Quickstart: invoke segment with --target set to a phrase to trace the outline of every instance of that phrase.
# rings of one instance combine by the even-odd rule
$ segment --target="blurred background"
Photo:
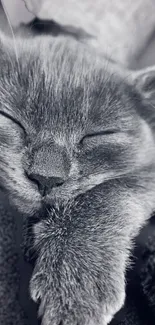
[[[52,19],[61,24],[67,26],[73,26],[82,28],[97,39],[95,46],[99,46],[106,54],[115,59],[122,64],[129,66],[135,69],[150,65],[155,64],[155,0],[95,0],[65,0],[25,0],[30,10],[33,11],[33,14],[29,12],[26,8],[23,0],[3,0],[13,26],[17,26],[22,22],[30,22],[36,14],[39,18]]]

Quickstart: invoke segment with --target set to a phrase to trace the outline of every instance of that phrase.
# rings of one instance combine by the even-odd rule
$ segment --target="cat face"
[[[95,58],[93,53],[89,53],[85,47],[72,41],[44,39],[36,38],[35,42],[29,39],[25,42],[17,41],[18,60],[16,60],[13,44],[10,40],[2,40],[0,59],[0,167],[0,179],[3,190],[7,190],[12,201],[22,212],[31,214],[53,200],[66,200],[93,188],[108,179],[120,176],[131,171],[142,164],[148,159],[149,153],[146,155],[150,141],[150,134],[146,124],[137,113],[137,108],[140,104],[140,98],[130,85],[124,80],[101,58]]]

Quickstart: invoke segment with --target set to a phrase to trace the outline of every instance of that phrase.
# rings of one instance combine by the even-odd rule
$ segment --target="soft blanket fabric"
[[[19,299],[19,286],[20,282],[19,263],[19,256],[17,252],[16,229],[15,223],[16,215],[15,215],[8,211],[7,206],[6,199],[4,195],[0,191],[0,325],[27,325],[26,321],[26,317],[22,308],[21,307]]]

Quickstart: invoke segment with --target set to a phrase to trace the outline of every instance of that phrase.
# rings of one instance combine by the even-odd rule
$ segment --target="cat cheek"
[[[7,146],[13,150],[18,151],[19,149],[20,151],[23,146],[24,141],[24,137],[23,130],[19,127],[13,122],[6,117],[1,115],[0,118],[0,144],[6,146]]]

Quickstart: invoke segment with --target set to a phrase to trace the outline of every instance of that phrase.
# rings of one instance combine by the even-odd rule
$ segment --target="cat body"
[[[50,36],[18,37],[15,42],[1,33],[0,40],[0,184],[12,204],[30,221],[37,216],[37,221],[33,227],[33,249],[37,256],[30,286],[31,297],[40,303],[39,312],[43,325],[107,325],[123,304],[125,297],[125,273],[134,239],[155,209],[155,147],[153,102],[154,98],[154,73],[153,69],[137,73],[129,73],[122,75],[115,66],[87,46],[67,37],[54,38]]]

